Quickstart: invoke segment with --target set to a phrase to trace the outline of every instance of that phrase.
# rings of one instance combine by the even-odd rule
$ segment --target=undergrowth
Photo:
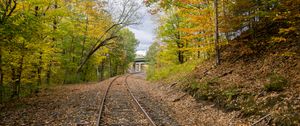
[[[245,90],[241,87],[237,86],[237,84],[227,84],[232,86],[227,87],[221,86],[224,82],[217,77],[208,79],[198,80],[195,78],[191,78],[187,81],[181,82],[185,85],[183,90],[193,96],[197,100],[212,102],[220,109],[228,112],[233,111],[240,111],[240,117],[247,118],[253,116],[262,116],[267,115],[270,111],[278,107],[278,105],[283,101],[286,96],[284,95],[277,95],[273,96],[268,94],[269,91],[278,91],[276,92],[282,91],[287,84],[287,80],[283,77],[277,74],[273,74],[269,76],[270,81],[262,89],[256,92],[249,92]],[[300,121],[299,119],[294,118],[295,114],[296,113],[289,109],[284,112],[284,116],[287,116],[287,118],[283,118],[282,115],[277,115],[273,116],[273,123],[281,125],[293,125]],[[262,92],[264,92],[265,98],[258,100]],[[279,105],[279,107],[284,105]],[[289,121],[293,121],[292,123]]]
[[[221,78],[217,77],[205,77],[201,79],[192,76],[186,77],[180,77],[177,73],[182,73],[190,71],[192,69],[183,69],[183,66],[186,65],[190,67],[190,68],[195,67],[190,64],[184,64],[182,65],[174,66],[166,68],[169,72],[163,72],[162,73],[163,69],[155,74],[151,79],[156,80],[168,78],[178,78],[177,82],[181,84],[181,88],[192,96],[199,101],[206,101],[214,103],[218,108],[227,112],[234,111],[240,111],[240,118],[247,118],[255,116],[264,116],[277,109],[286,105],[281,105],[283,100],[286,96],[278,93],[284,90],[288,83],[287,79],[280,75],[275,73],[271,73],[266,77],[269,81],[262,86],[261,89],[256,92],[250,92],[245,89],[244,84],[226,84]],[[298,118],[294,118],[295,114],[293,110],[280,110],[279,113],[283,113],[286,118],[283,118],[282,115],[272,115],[273,123],[280,125],[293,125],[300,121]],[[277,95],[270,95],[270,93],[279,94]]]
[[[287,79],[286,79],[283,77],[277,74],[273,73],[271,74],[270,74],[268,78],[269,80],[269,82],[264,85],[265,90],[268,91],[282,91],[287,84],[288,83]]]
[[[199,62],[200,61],[191,61],[183,64],[176,64],[163,67],[159,68],[155,68],[151,67],[148,69],[147,70],[147,80],[155,81],[160,80],[166,79],[167,78],[171,76],[178,75],[179,75],[183,73],[188,73],[193,71]]]

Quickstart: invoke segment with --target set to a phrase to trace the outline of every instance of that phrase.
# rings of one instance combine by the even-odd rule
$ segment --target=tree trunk
[[[183,64],[184,62],[184,58],[183,51],[178,51],[178,60],[180,64]]]
[[[16,75],[17,78],[15,79],[17,79],[15,83],[15,84],[17,88],[17,97],[19,97],[21,90],[20,90],[22,75],[23,70],[24,56],[25,56],[23,51],[21,51],[21,58],[19,62],[19,66],[17,70],[17,75],[16,73],[17,77]],[[25,46],[23,42],[23,44],[23,49]]]
[[[109,57],[109,69],[110,77],[114,76],[112,74],[112,63],[110,55]]]
[[[15,71],[15,68],[12,68],[12,72],[13,88],[13,92],[11,98],[15,97],[19,97],[21,91],[20,88],[22,76],[23,69],[24,57],[25,57],[24,50],[25,44],[24,41],[22,46],[21,53],[21,60],[20,58],[18,65],[19,63],[19,65]]]
[[[125,74],[126,72],[126,65],[127,64],[123,63],[122,68],[122,74]]]
[[[3,84],[3,78],[2,65],[2,50],[0,46],[0,103],[4,102],[3,101],[3,94],[4,92],[3,87],[4,89]]]
[[[223,14],[225,27],[227,29],[229,28],[226,26],[228,23],[227,15],[226,11],[225,0],[223,0],[222,5]],[[229,39],[229,35],[228,31],[225,31],[225,36],[227,41],[229,41],[230,37]],[[227,1],[226,0],[226,2],[227,2]]]
[[[87,35],[89,22],[89,18],[87,16],[86,23],[85,30],[83,43],[82,47],[82,51],[81,54],[82,52],[81,57],[81,61],[84,57],[85,43],[86,43]]]
[[[184,51],[179,50],[182,49],[184,46],[184,44],[180,43],[179,39],[180,41],[180,37],[178,34],[177,39],[179,40],[175,43],[177,43],[178,53],[177,51],[178,56],[178,60],[180,64],[183,64],[184,62]]]
[[[38,78],[37,83],[37,87],[35,91],[35,93],[38,93],[39,91],[39,87],[41,86],[42,82],[41,74],[42,72],[42,57],[43,53],[41,51],[40,53],[39,60],[38,71],[37,69]]]
[[[51,83],[51,74],[52,62],[53,62],[51,59],[48,65],[48,68],[46,76],[46,83],[49,84]],[[55,32],[57,28],[57,21],[56,16],[53,21],[53,32]],[[55,0],[54,9],[57,9],[58,7],[57,3]],[[53,36],[52,41],[55,42],[56,40],[55,36],[54,38]]]
[[[117,75],[118,75],[118,64],[114,64],[116,65],[115,68],[114,76]]]
[[[104,79],[104,71],[105,61],[102,61],[100,69],[101,69],[100,74],[100,80],[103,81]]]
[[[72,54],[75,54],[75,50],[74,41],[74,36],[72,35],[71,43],[70,47],[71,45],[70,50],[70,55],[72,63],[75,63],[75,55]]]
[[[49,84],[51,83],[51,74],[52,62],[53,62],[51,59],[48,65],[48,68],[46,78],[46,83]],[[57,21],[56,17],[54,17],[53,24],[53,32],[55,32],[57,28]],[[55,2],[54,7],[54,9],[57,9],[58,7],[57,2]],[[52,39],[53,44],[55,42],[56,40],[56,39],[54,36]],[[52,47],[53,49],[53,46]]]
[[[200,59],[201,55],[200,49],[200,45],[198,45],[198,47],[197,58]]]
[[[17,96],[17,92],[16,79],[17,78],[16,75],[15,68],[11,68],[12,74],[11,72],[11,76],[12,84],[13,84],[12,87],[13,88],[11,98],[15,98],[13,97]]]
[[[51,78],[51,71],[52,65],[52,61],[50,61],[50,63],[48,65],[48,69],[46,75],[46,83],[49,84],[50,84]]]
[[[218,21],[218,0],[214,0],[215,15],[215,45],[216,59],[216,65],[220,65],[220,56],[219,41],[219,31],[218,26],[219,28],[218,24],[219,26]]]
[[[77,72],[81,72],[80,71],[82,68],[87,62],[92,55],[101,47],[105,46],[107,43],[109,41],[115,38],[117,38],[117,36],[112,36],[100,42],[100,44],[98,45],[88,53],[88,54],[80,64],[80,65],[77,70]]]

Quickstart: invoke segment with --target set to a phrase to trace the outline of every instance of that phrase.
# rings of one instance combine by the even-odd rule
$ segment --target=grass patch
[[[195,68],[195,64],[186,63],[186,64],[177,65],[173,65],[155,70],[156,73],[148,76],[148,79],[153,80],[158,80],[167,79],[167,81],[170,77],[173,83],[174,81],[179,84],[181,89],[189,94],[199,101],[206,101],[214,104],[219,109],[227,112],[232,111],[239,111],[240,113],[239,117],[243,118],[256,117],[262,117],[266,115],[271,113],[272,123],[278,125],[294,125],[300,123],[299,114],[299,108],[293,106],[300,105],[297,103],[289,103],[283,102],[287,96],[281,94],[280,91],[284,91],[287,86],[289,86],[289,81],[283,76],[276,73],[270,73],[267,77],[263,76],[259,79],[263,80],[267,79],[268,81],[262,85],[264,86],[258,89],[257,87],[253,88],[249,84],[253,83],[241,82],[235,82],[224,80],[228,78],[218,78],[219,75],[214,74],[213,72],[208,75],[203,76],[200,74],[181,74],[184,73],[189,73]],[[256,82],[253,84],[257,84]],[[274,111],[276,112],[274,115]],[[154,71],[153,69],[150,70]],[[188,76],[181,76],[186,75]]]
[[[199,62],[193,61],[195,62],[187,62],[183,64],[175,64],[159,68],[148,67],[150,68],[148,69],[147,70],[147,80],[153,81],[162,80],[175,75],[178,75],[179,78],[181,74],[188,73],[192,72],[195,68]]]
[[[268,78],[269,82],[264,85],[264,89],[269,92],[274,91],[280,91],[284,90],[284,87],[286,87],[288,83],[287,79],[284,78],[284,77],[274,73],[273,73],[271,74],[270,74]]]

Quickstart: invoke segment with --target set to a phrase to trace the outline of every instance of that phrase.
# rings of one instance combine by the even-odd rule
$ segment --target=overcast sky
[[[141,24],[133,26],[130,26],[129,29],[130,30],[135,34],[136,39],[138,39],[140,43],[137,49],[137,54],[145,54],[148,49],[154,40],[155,38],[155,30],[157,26],[157,24],[155,20],[154,21],[154,16],[149,13],[148,14],[147,8],[146,8],[143,3],[143,7],[140,9],[140,13],[144,16],[143,17],[141,21]]]

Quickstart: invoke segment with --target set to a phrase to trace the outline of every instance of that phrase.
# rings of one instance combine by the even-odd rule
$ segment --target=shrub
[[[234,99],[239,95],[239,91],[235,88],[231,88],[229,89],[224,91],[223,94],[225,97],[226,95],[227,100],[230,101]]]
[[[287,84],[288,83],[287,79],[286,79],[283,77],[277,74],[273,74],[269,76],[269,83],[267,83],[264,85],[264,89],[267,91],[282,91]]]
[[[155,81],[160,80],[161,80],[172,77],[182,78],[183,76],[184,75],[193,71],[198,63],[200,62],[198,61],[191,61],[183,64],[172,64],[168,66],[164,66],[159,68],[156,68],[153,66],[148,67],[147,71],[147,80]]]

